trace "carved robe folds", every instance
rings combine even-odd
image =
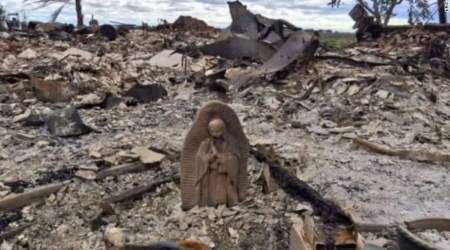
[[[239,200],[238,192],[239,162],[239,157],[238,153],[232,151],[232,147],[225,141],[216,141],[218,140],[208,138],[202,142],[196,157],[197,174],[196,193],[198,201],[198,205],[203,206],[215,206],[219,204],[227,204],[229,207],[235,205]],[[217,144],[220,144],[221,149],[214,152]]]
[[[198,111],[195,121],[185,140],[182,154],[181,167],[181,183],[182,205],[183,209],[190,209],[196,205],[203,206],[216,206],[222,204],[229,206],[233,206],[242,201],[246,198],[248,185],[247,168],[247,160],[249,152],[249,145],[238,118],[232,109],[222,102],[214,101],[207,104]]]

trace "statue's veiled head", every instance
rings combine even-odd
[[[223,138],[224,134],[225,134],[226,128],[225,124],[223,120],[218,118],[215,118],[209,122],[208,127],[209,134],[214,138],[220,139],[218,138]]]

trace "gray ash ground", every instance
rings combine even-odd
[[[70,184],[41,203],[25,207],[17,213],[0,213],[0,233],[25,225],[29,225],[23,232],[3,242],[1,249],[106,249],[104,232],[111,227],[123,228],[128,243],[141,244],[164,240],[195,239],[209,244],[217,249],[287,249],[291,219],[297,217],[296,213],[309,206],[291,199],[281,190],[271,194],[263,194],[261,184],[258,180],[264,165],[251,157],[249,164],[251,184],[249,199],[234,208],[196,208],[187,212],[181,210],[180,191],[178,183],[169,183],[137,200],[113,205],[114,213],[93,221],[100,209],[98,202],[136,186],[151,183],[167,173],[177,172],[179,168],[179,157],[184,137],[191,125],[196,111],[209,100],[223,99],[220,95],[205,88],[193,89],[194,82],[185,81],[182,71],[153,68],[145,61],[162,48],[163,38],[175,40],[175,44],[187,45],[185,41],[176,39],[170,34],[151,33],[145,40],[137,31],[114,42],[93,41],[90,45],[44,40],[33,47],[43,56],[30,60],[16,59],[18,52],[1,52],[1,58],[9,67],[3,66],[2,74],[20,71],[32,72],[35,65],[47,65],[54,61],[45,56],[51,51],[72,46],[91,51],[105,50],[121,56],[98,56],[99,64],[71,58],[56,73],[66,80],[67,71],[74,70],[79,77],[79,86],[87,86],[96,93],[114,90],[118,95],[137,82],[160,83],[168,89],[168,96],[156,102],[131,106],[121,106],[108,110],[98,108],[79,110],[85,123],[99,131],[73,138],[59,138],[51,136],[45,127],[27,127],[13,119],[28,109],[47,107],[56,108],[55,104],[41,102],[32,95],[24,98],[13,91],[23,83],[8,84],[8,89],[0,89],[0,96],[6,96],[0,105],[0,197],[28,188],[70,179]],[[450,217],[450,163],[420,163],[365,151],[353,145],[350,139],[361,137],[394,147],[403,147],[448,153],[450,146],[450,80],[426,72],[420,77],[397,66],[364,68],[323,60],[315,62],[305,69],[294,69],[285,80],[276,82],[276,88],[266,80],[262,80],[246,91],[228,94],[226,101],[237,113],[251,143],[272,145],[284,165],[326,197],[335,201],[360,221],[371,223],[394,223],[424,217]],[[110,162],[127,162],[126,153],[136,146],[147,146],[171,153],[160,166],[146,171],[91,181],[74,177],[74,172],[81,167],[92,166],[100,170],[109,167]],[[364,58],[368,55],[376,56],[380,49],[369,49],[371,45],[362,45],[340,53]],[[318,77],[323,83],[323,87],[317,86],[306,100],[296,100],[311,87],[307,84]],[[79,65],[97,70],[76,72]],[[192,37],[193,41],[199,43],[205,40]],[[430,93],[436,96],[436,101],[429,99]]]

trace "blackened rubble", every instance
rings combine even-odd
[[[359,239],[372,246],[395,245],[399,233],[414,233],[421,239],[438,246],[445,244],[446,230],[436,232],[436,221],[426,221],[424,232],[413,232],[412,222],[418,218],[450,217],[448,192],[450,180],[447,156],[450,149],[450,110],[449,47],[448,32],[418,28],[381,33],[379,39],[368,39],[338,51],[328,51],[318,44],[320,37],[280,20],[271,20],[250,12],[238,2],[230,3],[234,23],[224,33],[192,18],[182,17],[178,22],[157,27],[114,27],[118,31],[116,39],[108,39],[90,27],[72,31],[68,25],[37,24],[35,29],[0,33],[0,192],[0,201],[7,201],[9,212],[0,211],[0,249],[108,249],[111,245],[150,246],[154,244],[177,246],[198,242],[215,249],[288,249],[291,239],[317,240],[320,245],[344,244],[347,238],[353,247]],[[212,100],[220,100],[233,108],[253,149],[248,161],[248,197],[236,206],[195,207],[185,212],[182,208],[179,180],[180,156],[185,136],[201,106]],[[438,160],[373,152],[374,143],[386,150],[415,152],[417,156],[443,156]],[[23,200],[38,189],[52,186],[30,203]],[[320,228],[318,237],[298,237],[302,231]],[[162,65],[158,56],[167,52],[170,65]],[[276,161],[277,171],[271,171],[272,160]],[[297,193],[299,185],[307,191]],[[262,153],[269,161],[260,161]]]

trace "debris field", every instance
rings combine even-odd
[[[379,39],[363,41],[338,51],[328,51],[320,45],[320,34],[307,32],[278,20],[254,19],[259,22],[266,21],[266,29],[253,32],[240,11],[232,12],[233,24],[224,32],[189,17],[183,17],[177,22],[148,29],[130,28],[111,41],[98,33],[80,34],[43,30],[2,32],[0,38],[0,250],[45,249],[108,249],[118,241],[134,245],[144,245],[161,241],[196,240],[213,249],[290,249],[291,228],[304,214],[316,210],[309,200],[300,201],[273,182],[267,169],[272,164],[260,159],[257,154],[265,155],[351,216],[365,242],[396,241],[389,227],[422,218],[450,218],[450,44],[448,32],[436,32],[415,28],[383,34]],[[237,114],[252,148],[248,163],[249,195],[245,201],[233,207],[196,207],[187,211],[182,210],[179,180],[180,158],[184,139],[198,111],[206,102],[217,99],[229,105]],[[423,239],[445,250],[450,246],[450,233],[428,230],[418,234]],[[313,213],[315,222],[323,221],[320,215]]]

